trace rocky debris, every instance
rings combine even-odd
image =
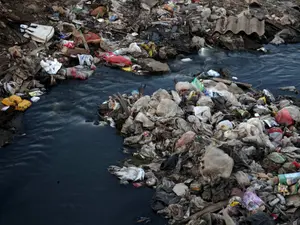
[[[99,114],[110,121],[114,120],[124,135],[124,144],[137,148],[132,157],[124,161],[124,168],[134,168],[139,171],[145,171],[145,178],[141,180],[139,184],[156,189],[151,204],[152,209],[169,220],[169,224],[242,224],[252,222],[267,224],[285,224],[289,221],[296,223],[299,218],[296,213],[300,204],[298,196],[300,179],[299,146],[299,131],[300,109],[287,99],[276,99],[268,90],[258,91],[251,88],[249,84],[238,83],[220,78],[204,79],[206,73],[203,73],[190,82],[177,82],[175,86],[176,91],[168,91],[160,89],[151,96],[142,96],[142,89],[138,95],[133,96],[124,94],[121,101],[126,102],[124,107],[113,108],[120,103],[120,98],[113,98],[101,105]],[[124,118],[127,109],[130,113]],[[130,176],[127,181],[134,180]]]

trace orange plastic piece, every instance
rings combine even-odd
[[[20,103],[22,102],[22,98],[18,96],[14,95],[11,96],[7,98],[5,98],[2,100],[2,104],[8,106],[16,106]]]
[[[31,102],[27,100],[24,100],[20,103],[19,103],[15,109],[19,111],[24,111],[30,107],[32,103]]]

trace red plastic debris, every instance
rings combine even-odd
[[[279,124],[289,126],[295,123],[294,122],[294,121],[291,115],[290,116],[290,112],[286,109],[284,108],[278,112],[275,118],[276,122]]]
[[[291,163],[298,169],[300,168],[300,163],[299,163],[295,161]]]
[[[108,63],[114,65],[122,67],[129,66],[133,65],[132,64],[131,60],[128,58],[123,56],[112,54],[114,53],[107,53],[103,55],[102,54],[103,59]]]
[[[100,6],[95,9],[91,11],[90,15],[94,16],[98,16],[98,14],[101,18],[102,17],[107,13],[107,11],[106,7],[102,6]]]

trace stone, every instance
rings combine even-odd
[[[184,183],[178,183],[180,184],[176,184],[173,189],[173,192],[177,194],[176,195],[181,197],[184,196],[189,189]]]
[[[204,47],[205,43],[205,39],[198,36],[194,36],[192,39],[192,47],[197,47],[195,48],[200,49],[202,47]]]
[[[167,63],[162,63],[151,58],[144,58],[139,60],[139,64],[143,67],[142,68],[150,72],[163,73],[170,72],[170,68]]]

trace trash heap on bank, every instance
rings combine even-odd
[[[300,110],[296,103],[289,99],[276,99],[268,90],[256,91],[250,85],[219,78],[210,78],[204,73],[189,82],[176,82],[174,90],[167,91],[161,88],[151,95],[144,95],[143,87],[129,95],[125,94],[117,94],[111,97],[99,107],[99,113],[102,118],[112,122],[124,138],[124,147],[131,149],[131,156],[118,166],[111,166],[107,169],[120,179],[121,184],[132,184],[136,187],[145,188],[149,187],[155,189],[155,193],[151,201],[151,206],[154,211],[168,219],[170,224],[187,224],[191,225],[206,224],[211,225],[224,224],[228,225],[239,224],[290,224],[299,220],[300,192],[299,188],[300,180],[300,141],[299,132]]]
[[[0,66],[2,70],[0,78],[0,96],[4,98],[13,95],[17,95],[28,100],[35,97],[32,102],[36,102],[44,90],[44,85],[55,84],[58,80],[71,79],[86,79],[92,75],[97,65],[104,65],[111,66],[140,75],[168,73],[170,69],[166,61],[179,55],[191,53],[205,46],[221,47],[229,50],[244,49],[258,49],[267,43],[279,44],[299,41],[300,34],[298,30],[300,14],[296,0],[281,6],[262,2],[245,0],[245,4],[237,4],[233,2],[229,5],[224,1],[188,1],[170,0],[166,1],[150,0],[130,0],[118,1],[114,0],[96,1],[85,0],[56,3],[45,8],[26,3],[30,0],[25,0],[24,11],[26,15],[14,10],[14,5],[9,3],[0,3],[0,11],[5,19],[0,28],[5,34],[5,38],[0,35],[0,39],[5,46],[1,55]],[[8,105],[5,100],[1,109],[6,110]],[[9,20],[15,26],[7,26]],[[35,92],[33,97],[28,92]],[[20,20],[25,17],[30,19]]]

